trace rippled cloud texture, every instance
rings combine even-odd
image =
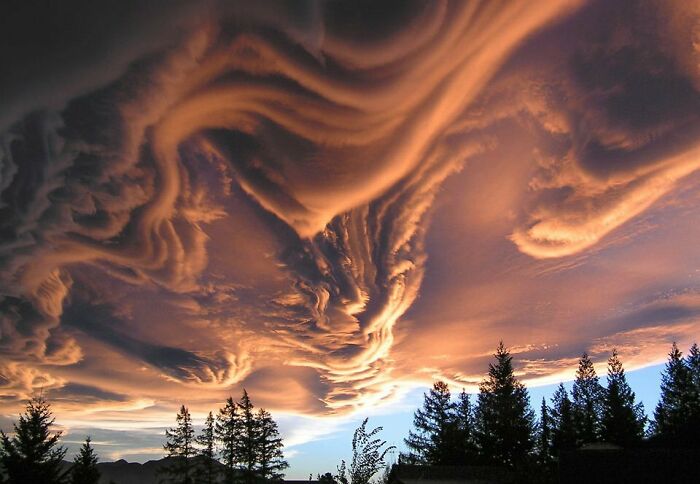
[[[2,19],[4,70],[0,111],[0,397],[7,412],[40,387],[66,412],[107,428],[110,420],[148,418],[183,401],[204,412],[245,386],[259,404],[285,413],[338,415],[393,399],[402,389],[440,377],[466,386],[477,382],[497,341],[503,337],[520,359],[524,379],[556,379],[585,348],[601,359],[616,344],[632,367],[659,361],[671,340],[691,341],[700,329],[699,173],[700,157],[700,8],[690,2],[513,2],[276,2],[263,5],[204,2],[123,3],[102,9],[87,1],[36,8],[24,2]]]

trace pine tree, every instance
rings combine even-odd
[[[194,446],[195,441],[195,437],[190,414],[186,406],[182,405],[176,417],[176,427],[166,430],[166,443],[163,448],[167,453],[167,457],[170,458],[169,462],[162,472],[170,478],[170,482],[181,484],[192,484],[194,471],[192,459],[196,454],[196,450]]]
[[[240,419],[237,405],[230,396],[226,401],[224,407],[220,409],[216,417],[215,432],[216,439],[221,443],[221,456],[225,469],[225,483],[232,484],[236,481],[236,468],[238,464],[237,444],[239,436],[240,424]]]
[[[501,341],[495,354],[496,364],[490,364],[488,376],[480,385],[480,391],[476,413],[476,439],[481,455],[495,464],[513,467],[525,461],[533,446],[534,415],[529,405],[529,397],[526,388],[514,377],[511,355]]]
[[[215,427],[213,413],[209,412],[201,433],[196,439],[196,443],[200,446],[199,455],[202,459],[201,466],[201,471],[198,475],[198,484],[212,484],[216,482],[217,478],[217,470],[215,467]]]
[[[691,381],[690,372],[674,341],[662,378],[661,385],[661,397],[654,413],[654,420],[652,424],[652,432],[656,437],[666,441],[670,444],[684,444],[688,437],[686,428],[687,412],[689,405]]]
[[[690,349],[686,360],[686,364],[689,374],[689,390],[686,425],[686,435],[696,437],[689,440],[691,441],[685,443],[696,447],[699,445],[697,437],[700,433],[700,350],[695,342]]]
[[[409,450],[409,454],[404,458],[409,462],[419,464],[426,464],[437,465],[448,464],[446,455],[453,451],[451,446],[454,429],[452,425],[454,407],[450,400],[450,392],[446,383],[439,381],[434,383],[433,387],[424,397],[423,407],[415,411],[413,423],[416,431],[409,431],[409,435],[404,441]]]
[[[642,403],[635,403],[635,395],[627,382],[624,370],[616,350],[614,348],[612,354],[608,361],[607,387],[604,393],[604,399],[601,420],[601,436],[602,440],[625,447],[633,446],[640,443],[643,437],[646,419]]]
[[[457,433],[454,445],[456,458],[451,464],[456,465],[467,465],[474,464],[478,458],[478,454],[474,438],[474,410],[472,407],[469,396],[463,389],[454,407],[454,413],[453,417],[454,423]]]
[[[245,389],[244,388],[243,394],[237,405],[240,422],[238,438],[236,439],[234,447],[237,461],[242,467],[246,484],[252,484],[255,476],[255,470],[257,463],[257,446],[259,431],[257,418],[255,418],[254,407]]]
[[[98,484],[100,477],[100,473],[97,467],[98,458],[90,444],[92,440],[88,436],[85,442],[81,447],[79,454],[75,458],[71,470],[71,484]]]
[[[353,436],[352,445],[353,456],[349,472],[347,471],[345,461],[342,461],[338,469],[338,481],[342,484],[368,484],[374,475],[386,465],[385,458],[386,454],[395,447],[393,446],[382,449],[386,444],[386,441],[374,437],[382,430],[382,427],[378,427],[367,433],[366,427],[368,420],[367,417],[355,431]]]
[[[552,432],[553,432],[550,411],[543,396],[541,404],[540,417],[538,424],[537,443],[536,447],[539,464],[543,466],[549,466],[552,461]]]
[[[572,449],[576,447],[576,431],[573,416],[572,404],[564,385],[560,383],[552,398],[552,405],[551,414],[553,427],[552,440],[552,454],[557,459],[561,451]]]
[[[4,471],[7,484],[23,484],[30,483],[53,484],[66,482],[66,471],[62,470],[62,461],[66,453],[65,449],[57,444],[61,436],[61,432],[50,432],[55,420],[50,409],[50,405],[40,396],[35,396],[27,402],[24,414],[20,414],[18,423],[14,424],[14,435],[10,437],[0,430],[0,468]]]
[[[283,446],[282,439],[280,438],[277,424],[272,418],[269,412],[261,408],[256,414],[257,426],[259,433],[257,445],[257,459],[258,463],[256,473],[265,480],[272,481],[281,481],[284,476],[283,471],[288,467],[288,463],[284,459],[282,450]]]
[[[577,440],[578,445],[599,441],[601,409],[604,392],[589,356],[585,352],[579,361],[579,366],[576,373],[576,378],[573,386],[572,393],[573,399],[572,404],[575,426],[576,426]]]

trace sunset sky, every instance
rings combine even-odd
[[[519,376],[531,387],[534,405],[560,380],[571,380],[578,356],[588,350],[602,375],[610,350],[617,348],[637,390],[652,411],[659,369],[673,340],[684,350],[700,336],[700,3],[688,1],[437,1],[81,2],[10,1],[0,18],[0,425],[6,430],[28,396],[41,389],[71,441],[92,434],[102,460],[161,458],[162,428],[173,424],[178,405],[187,404],[198,422],[244,388],[281,423],[293,477],[335,470],[356,423],[367,415],[385,427],[386,438],[399,445],[425,388],[438,378],[475,392],[499,339],[512,349]]]

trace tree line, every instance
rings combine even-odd
[[[269,412],[262,408],[256,410],[246,390],[237,402],[230,396],[215,416],[209,412],[200,435],[195,436],[190,414],[187,407],[182,405],[176,417],[176,426],[166,430],[166,442],[164,447],[171,462],[162,472],[169,482],[176,484],[210,484],[222,482],[252,484],[258,481],[281,481],[284,476],[283,472],[288,466],[283,455],[283,443],[276,423]]]
[[[252,484],[259,481],[281,481],[288,465],[283,456],[283,445],[277,425],[269,412],[262,408],[256,410],[246,390],[237,402],[230,396],[215,417],[210,411],[200,434],[196,435],[188,408],[182,405],[176,417],[176,426],[165,430],[167,463],[160,472],[161,482],[177,484],[206,484],[221,483]],[[63,433],[51,431],[55,421],[48,402],[40,394],[27,401],[24,413],[21,413],[11,436],[0,430],[0,484],[97,484],[100,478],[97,456],[88,437],[70,466],[65,465],[64,460],[67,450],[58,443]]]
[[[685,359],[674,342],[662,378],[660,399],[647,431],[648,418],[630,387],[617,351],[613,350],[608,360],[607,385],[602,385],[589,356],[585,352],[580,358],[571,393],[560,383],[549,404],[543,398],[537,419],[531,406],[527,389],[515,376],[510,353],[501,342],[495,353],[495,363],[490,363],[487,377],[482,381],[474,404],[464,390],[453,400],[447,384],[438,380],[424,397],[423,406],[414,413],[413,429],[405,440],[408,451],[399,455],[402,463],[430,465],[494,465],[517,469],[526,469],[528,474],[536,476],[551,470],[561,452],[596,443],[607,443],[626,448],[649,444],[665,446],[697,446],[697,436],[700,431],[700,351],[694,343]]]
[[[87,437],[70,467],[64,466],[64,458],[67,450],[58,444],[63,432],[52,432],[51,428],[55,421],[48,402],[40,394],[27,401],[24,413],[20,414],[18,422],[14,424],[12,437],[0,429],[0,484],[25,484],[29,483],[44,484],[98,484],[100,473],[96,466],[98,459],[91,445],[91,439]]]

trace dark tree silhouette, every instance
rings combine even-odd
[[[386,441],[374,437],[382,430],[382,427],[378,427],[367,433],[366,427],[368,420],[367,417],[363,422],[354,432],[352,443],[352,450],[353,454],[350,468],[348,472],[344,459],[338,469],[339,473],[337,479],[343,484],[368,484],[374,475],[386,465],[385,456],[394,446],[387,447],[382,449],[386,444]]]
[[[257,448],[259,431],[258,422],[255,416],[253,405],[246,390],[244,388],[242,397],[237,404],[238,408],[239,424],[239,433],[234,445],[236,460],[242,467],[245,483],[250,484],[255,480],[255,472],[257,461]]]
[[[688,435],[687,424],[688,413],[692,385],[690,372],[682,354],[674,341],[672,346],[666,366],[662,375],[660,400],[654,412],[654,420],[651,426],[652,433],[658,438],[675,445],[686,445],[688,440],[692,440],[694,436]]]
[[[564,385],[560,383],[552,398],[552,405],[551,414],[553,427],[552,440],[552,451],[553,457],[558,458],[559,454],[562,450],[568,450],[576,447],[576,431],[573,418],[572,404]]]
[[[604,441],[627,447],[639,444],[643,437],[646,420],[642,403],[635,403],[635,395],[628,384],[622,364],[614,348],[608,362],[607,388],[605,389],[601,420],[600,437]]]
[[[587,443],[599,441],[600,429],[600,421],[604,391],[600,384],[591,360],[585,352],[580,359],[572,392],[572,406],[577,438],[577,443],[580,445]]]
[[[167,457],[170,458],[168,465],[163,469],[162,473],[167,476],[170,482],[181,484],[190,484],[194,482],[193,476],[194,472],[192,458],[196,455],[195,440],[195,435],[191,420],[190,414],[186,406],[182,405],[176,417],[176,427],[166,430],[166,444],[163,446],[167,453]]]
[[[404,441],[410,452],[401,459],[410,463],[439,465],[450,464],[448,454],[453,454],[454,433],[453,418],[454,404],[450,401],[451,395],[446,383],[439,381],[434,383],[433,387],[424,397],[423,407],[416,410],[413,421],[415,431],[409,431],[409,435]]]
[[[481,454],[486,460],[496,464],[512,467],[524,462],[533,447],[534,415],[529,405],[529,398],[526,387],[514,377],[511,355],[501,341],[495,354],[496,364],[490,364],[488,376],[480,385],[478,404],[475,414],[476,428],[476,440]]]
[[[319,484],[336,484],[336,480],[332,473],[328,472],[327,472],[322,475],[318,474],[317,475],[317,480]]]
[[[85,443],[82,445],[78,455],[74,459],[71,469],[71,484],[98,484],[100,477],[100,472],[97,467],[98,458],[90,444],[92,440],[87,436]]]
[[[241,424],[237,405],[230,396],[226,401],[224,407],[220,409],[216,417],[215,432],[216,439],[220,442],[221,448],[221,456],[225,469],[225,482],[231,484],[236,481],[236,468],[238,464],[238,453],[237,453],[240,424]]]
[[[284,476],[283,471],[288,467],[288,463],[284,460],[283,451],[283,444],[279,434],[277,423],[273,420],[271,414],[262,408],[256,413],[257,425],[259,432],[257,440],[257,457],[258,462],[256,472],[262,478],[269,481],[281,481]]]
[[[23,484],[30,483],[53,484],[66,482],[67,472],[62,467],[62,463],[66,450],[58,444],[62,432],[52,432],[51,428],[55,420],[48,404],[42,396],[35,396],[28,401],[25,408],[25,413],[20,414],[18,423],[14,424],[14,435],[10,437],[0,430],[0,467],[4,470],[7,484]]]
[[[700,433],[700,350],[695,342],[691,347],[688,354],[686,362],[689,374],[689,382],[688,413],[686,423],[687,435],[696,437],[689,442],[696,448],[699,444],[697,437]]]
[[[540,416],[538,424],[537,441],[536,446],[538,463],[543,466],[549,466],[552,462],[552,435],[553,433],[551,412],[546,403],[546,402],[543,396],[540,411]]]
[[[195,439],[200,448],[198,453],[201,458],[201,472],[198,472],[197,482],[203,484],[214,484],[217,480],[217,469],[215,466],[215,456],[216,452],[215,445],[215,422],[212,412],[209,412],[202,430],[201,434]]]
[[[454,413],[453,418],[456,431],[456,440],[454,444],[456,459],[452,464],[463,465],[474,464],[478,458],[478,454],[475,442],[474,429],[474,411],[468,394],[462,390],[454,407]]]

